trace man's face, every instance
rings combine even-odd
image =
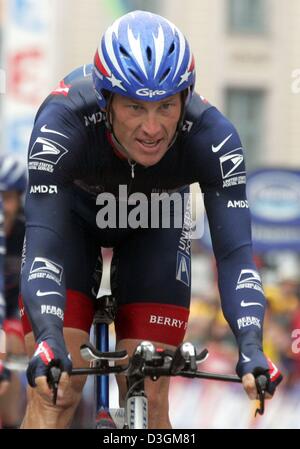
[[[132,99],[116,94],[113,97],[110,110],[114,133],[119,142],[124,146],[127,151],[126,156],[140,164],[147,167],[158,163],[166,153],[171,142],[175,134],[181,113],[181,95],[179,93],[160,101],[149,102]]]

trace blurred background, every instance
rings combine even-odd
[[[268,305],[265,322],[265,351],[285,374],[285,379],[274,399],[267,406],[265,416],[253,419],[255,406],[249,402],[239,386],[230,386],[214,382],[172,381],[170,397],[172,422],[175,428],[300,428],[300,128],[299,124],[300,108],[300,0],[186,0],[62,0],[0,0],[0,153],[11,153],[24,162],[35,113],[43,100],[59,83],[64,76],[76,67],[91,62],[101,34],[112,21],[124,13],[137,9],[144,9],[161,14],[173,22],[183,31],[190,42],[196,59],[197,75],[197,91],[229,117],[237,127],[244,146],[248,171],[248,196],[253,218],[253,234],[255,258],[263,280]],[[193,241],[192,286],[192,303],[189,327],[186,339],[195,343],[198,348],[208,347],[211,355],[203,368],[228,373],[234,372],[237,359],[236,344],[220,309],[215,266],[207,225],[202,239]],[[86,408],[79,411],[74,427],[89,427],[89,414],[85,412],[93,398],[88,384],[83,402]],[[102,287],[108,287],[110,250],[104,252],[105,268]],[[13,409],[7,419],[8,425],[18,421],[23,411]],[[21,376],[19,389],[24,389],[25,380]]]

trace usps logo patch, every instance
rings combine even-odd
[[[236,149],[220,157],[220,166],[222,175],[223,183],[223,188],[226,188],[242,184],[246,184],[246,174],[244,162],[243,148],[236,148]]]
[[[223,179],[226,179],[232,176],[240,175],[245,174],[245,169],[243,164],[244,158],[242,148],[238,148],[220,157],[221,170]]]
[[[29,158],[30,161],[41,161],[56,165],[62,157],[66,155],[69,152],[66,148],[56,142],[46,138],[38,137],[34,143],[30,151]]]
[[[191,261],[190,257],[183,253],[179,251],[177,253],[176,280],[177,280],[183,283],[189,287],[190,286],[191,276]]]
[[[63,271],[63,267],[56,263],[50,260],[43,257],[36,257],[33,262],[31,268],[29,276],[28,281],[31,281],[37,279],[47,279],[52,280],[61,286]]]

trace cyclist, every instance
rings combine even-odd
[[[24,337],[18,309],[19,281],[19,275],[20,271],[22,246],[24,238],[25,226],[23,213],[22,196],[26,188],[27,180],[26,165],[22,159],[12,154],[4,154],[0,159],[0,183],[3,193],[4,229],[6,248],[6,252],[4,262],[4,287],[5,309],[5,319],[3,325],[6,337],[6,352],[11,356],[19,356],[25,354]],[[11,378],[11,384],[6,394],[1,398],[0,405],[0,415],[2,416],[3,426],[11,428],[18,427],[22,419],[21,401],[22,389],[20,381],[20,377],[17,373],[12,373]]]
[[[111,274],[112,290],[117,299],[118,307],[115,324],[118,349],[127,349],[129,355],[140,341],[146,339],[172,349],[183,340],[188,319],[190,298],[190,216],[184,194],[191,183],[199,182],[204,196],[218,269],[223,311],[236,337],[239,349],[238,373],[250,398],[257,397],[254,375],[270,370],[262,349],[262,335],[265,301],[260,278],[252,258],[249,210],[246,206],[244,157],[239,137],[233,125],[214,107],[194,92],[195,78],[195,64],[188,42],[177,27],[162,17],[144,11],[135,11],[120,18],[105,32],[95,55],[94,64],[81,67],[66,77],[44,102],[37,113],[28,151],[29,182],[26,204],[26,248],[22,273],[22,297],[20,303],[27,350],[31,359],[27,373],[30,386],[28,397],[29,403],[22,427],[68,427],[77,406],[85,379],[71,378],[67,375],[73,366],[83,365],[79,352],[80,345],[86,342],[94,313],[93,298],[101,270],[100,247],[114,247]],[[136,229],[129,222],[136,210],[137,198],[153,199],[152,193],[177,193],[182,200],[183,226],[149,226],[149,218]],[[146,384],[150,407],[149,423],[152,428],[169,428],[168,403],[169,380],[165,378]],[[52,404],[52,395],[46,380],[49,365],[58,363],[63,370],[56,408]],[[126,393],[125,383],[118,379],[121,401]],[[124,203],[129,223],[124,225]],[[124,194],[120,186],[126,187],[128,195]],[[175,202],[169,213],[175,214]],[[106,216],[109,226],[103,226]]]

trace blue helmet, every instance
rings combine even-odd
[[[22,159],[12,154],[5,154],[0,157],[0,191],[17,191],[22,193],[26,190],[27,182],[27,172],[26,165]]]
[[[94,59],[93,81],[99,105],[103,110],[107,106],[107,96],[104,92],[116,93],[136,99],[147,101],[158,101],[182,91],[187,90],[186,105],[190,99],[195,85],[195,68],[194,59],[188,43],[181,31],[168,20],[158,15],[143,11],[134,11],[119,18],[107,29],[102,38]]]

